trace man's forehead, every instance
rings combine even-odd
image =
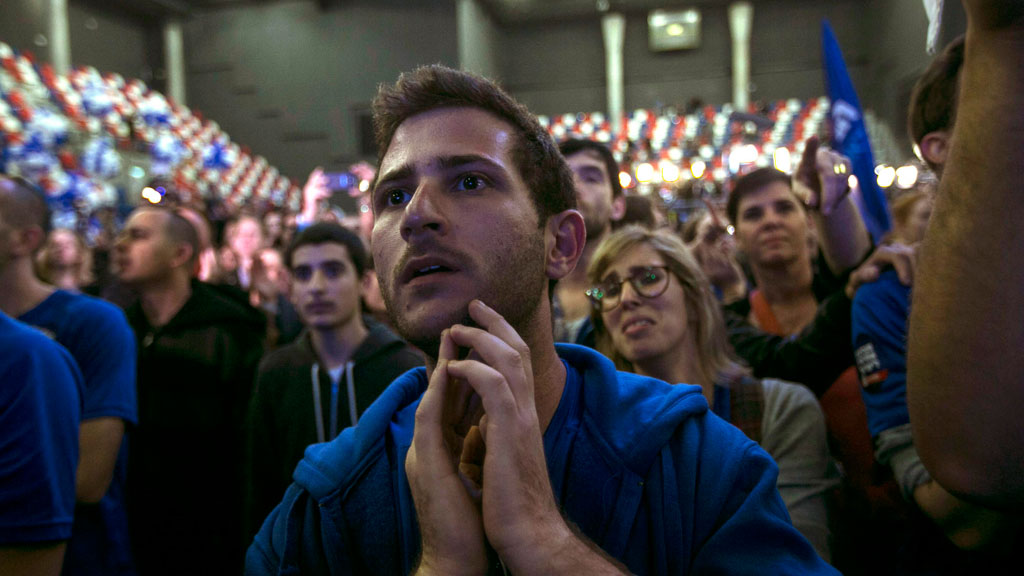
[[[302,245],[295,249],[292,255],[292,259],[293,265],[298,265],[304,263],[316,263],[330,261],[341,261],[347,263],[352,262],[348,249],[345,245],[335,242],[323,242],[325,243],[308,244]]]
[[[507,151],[515,138],[515,129],[510,123],[491,112],[476,107],[442,107],[429,110],[409,117],[399,125],[381,162],[382,171],[391,166],[404,164],[413,159],[434,159],[434,151],[445,150],[445,155],[486,153],[493,151]]]
[[[584,165],[590,165],[605,170],[605,164],[604,159],[597,151],[590,149],[583,149],[564,157],[571,167],[573,164]]]

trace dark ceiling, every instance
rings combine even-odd
[[[627,13],[644,12],[655,9],[690,6],[708,6],[729,4],[736,0],[477,0],[501,23],[506,24],[556,20],[567,18],[596,15],[608,10]],[[134,16],[145,20],[156,21],[166,17],[187,17],[205,11],[265,4],[281,0],[79,0],[101,9]],[[310,0],[326,10],[352,6],[380,7],[389,6],[399,7],[414,4],[435,4],[439,2],[453,2],[457,0]],[[761,3],[774,0],[755,0]]]

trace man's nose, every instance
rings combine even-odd
[[[326,285],[326,277],[323,271],[317,268],[312,271],[309,284],[311,289],[319,292],[324,290]]]
[[[412,236],[429,231],[443,233],[447,227],[443,209],[444,203],[444,191],[440,184],[432,179],[427,178],[421,181],[406,206],[403,215],[401,226],[403,240],[409,241]]]

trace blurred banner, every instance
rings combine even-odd
[[[878,185],[874,171],[875,164],[860,103],[850,78],[838,44],[829,23],[822,21],[822,40],[827,90],[831,105],[830,117],[832,129],[831,148],[850,158],[859,186],[853,192],[853,196],[859,207],[867,228],[876,243],[890,229],[890,217],[885,195]]]

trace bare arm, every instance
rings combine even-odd
[[[820,146],[817,135],[808,139],[802,160],[793,178],[794,192],[803,197],[819,234],[819,240],[828,265],[835,274],[841,275],[863,261],[871,248],[871,239],[860,213],[850,196],[849,179],[852,165],[846,157]]]
[[[923,462],[936,480],[953,493],[998,507],[1024,507],[1024,428],[1020,424],[1019,408],[1024,402],[1024,322],[1024,249],[1018,229],[1024,217],[1021,178],[1024,162],[1024,67],[1020,65],[1024,47],[1024,0],[965,0],[968,28],[958,116],[953,135],[952,148],[923,248],[910,325],[908,364],[908,400],[915,439]]]
[[[97,503],[106,494],[112,479],[117,458],[121,445],[124,432],[124,421],[117,417],[103,417],[81,422],[79,437],[80,456],[76,476],[76,500],[85,503]]]
[[[871,240],[859,211],[851,198],[847,196],[827,215],[819,211],[812,212],[814,221],[818,231],[823,253],[830,268],[835,274],[840,275],[861,263],[871,248]]]
[[[9,576],[58,576],[61,572],[66,544],[62,540],[61,542],[30,546],[12,547],[0,547],[0,573]]]

